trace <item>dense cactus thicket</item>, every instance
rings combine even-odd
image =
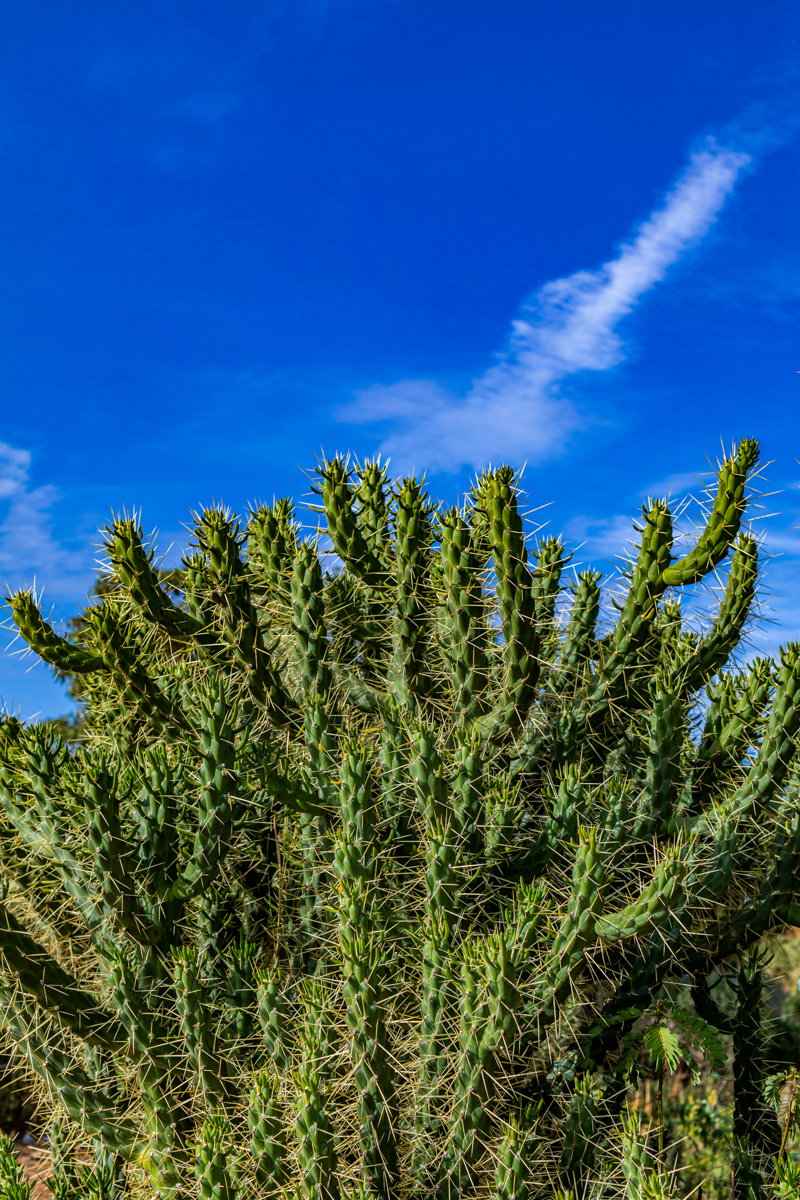
[[[0,909],[0,1021],[8,1039],[44,1082],[52,1100],[58,1196],[382,1198],[650,1197],[680,1193],[680,1180],[665,1177],[662,1116],[648,1131],[630,1097],[648,1060],[662,1079],[683,1060],[702,1074],[733,1056],[736,1096],[731,1152],[737,1195],[767,1195],[781,1128],[763,1100],[759,940],[788,921],[800,924],[800,778],[792,766],[800,714],[800,647],[726,671],[752,609],[758,576],[757,541],[742,529],[758,444],[744,440],[721,466],[705,526],[677,552],[666,501],[644,507],[636,550],[602,628],[600,575],[588,569],[564,579],[569,557],[560,540],[526,537],[516,476],[506,467],[483,473],[461,509],[436,507],[415,478],[392,484],[380,463],[324,462],[316,474],[324,537],[303,535],[287,500],[251,511],[243,528],[227,510],[210,507],[195,520],[192,551],[166,586],[134,518],[120,517],[107,529],[108,578],[66,641],[43,618],[30,590],[9,597],[18,631],[40,657],[80,682],[86,713],[77,750],[40,727],[3,720],[0,753],[4,901]],[[715,618],[698,634],[681,623],[680,592],[723,569]],[[69,1151],[75,1140],[96,1153],[91,1172]],[[779,1192],[792,1174],[779,1160]]]

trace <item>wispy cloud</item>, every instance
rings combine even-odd
[[[626,348],[617,328],[648,290],[663,279],[671,266],[710,229],[751,156],[711,141],[695,153],[660,207],[642,222],[614,258],[597,268],[546,283],[525,304],[497,361],[460,396],[429,379],[403,380],[388,386],[376,385],[357,393],[356,401],[339,410],[341,421],[363,423],[392,423],[380,449],[400,465],[424,465],[433,470],[454,471],[465,465],[478,468],[493,460],[540,462],[561,452],[571,434],[585,425],[585,420],[560,385],[581,371],[606,371],[623,361]]]
[[[575,555],[582,563],[589,562],[604,566],[613,560],[615,567],[621,558],[630,555],[638,537],[634,524],[636,514],[618,514],[606,519],[580,515],[571,518],[566,524],[564,532],[567,541],[571,546],[580,547]]]
[[[91,578],[91,551],[72,551],[60,543],[53,535],[50,510],[59,497],[57,489],[51,485],[30,488],[31,453],[0,441],[0,501],[8,501],[8,508],[0,524],[0,584],[15,587],[25,582],[32,583],[35,575],[38,583],[46,584],[48,597],[74,596],[85,589]]]

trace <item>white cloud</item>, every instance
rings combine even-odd
[[[6,586],[17,587],[24,583],[32,583],[35,575],[39,584],[45,584],[49,596],[72,596],[84,590],[91,577],[90,553],[69,550],[54,538],[51,526],[50,509],[58,498],[58,490],[50,484],[30,489],[31,452],[0,442],[0,498],[9,502],[8,510],[0,523],[0,580]]]
[[[792,530],[774,530],[767,528],[759,531],[763,542],[763,551],[767,555],[796,557],[800,555],[800,534]]]
[[[619,565],[620,558],[630,556],[640,536],[634,528],[635,516],[628,514],[619,514],[607,519],[595,518],[584,515],[577,516],[568,521],[565,527],[565,536],[570,546],[580,547],[575,556],[584,562],[601,564],[615,559],[614,566]]]
[[[27,483],[31,460],[30,451],[15,448],[5,443],[0,443],[0,499],[7,499],[25,487]]]
[[[716,483],[714,473],[711,469],[705,472],[682,472],[674,473],[650,484],[639,492],[640,497],[662,498],[667,497],[672,501],[683,498],[687,492],[697,498],[706,496],[706,489],[710,486],[715,489]]]
[[[340,420],[361,423],[392,422],[393,427],[379,449],[393,457],[396,466],[425,466],[433,470],[455,470],[464,465],[480,467],[491,461],[537,462],[560,453],[570,434],[586,424],[580,413],[559,388],[563,380],[584,370],[606,371],[624,360],[625,347],[616,327],[689,247],[697,243],[711,227],[744,168],[751,162],[750,156],[711,142],[695,154],[661,206],[638,227],[632,240],[623,244],[616,257],[597,268],[546,283],[524,305],[496,362],[460,396],[429,379],[403,380],[388,386],[376,385],[357,393],[357,400],[339,411]]]

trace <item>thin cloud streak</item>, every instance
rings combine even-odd
[[[58,498],[58,490],[50,484],[30,489],[31,455],[29,451],[0,442],[0,499],[10,502],[5,517],[0,523],[0,580],[5,587],[17,587],[32,582],[38,571],[41,582],[46,582],[48,595],[72,597],[85,591],[91,577],[90,555],[68,550],[52,535],[50,510]]]
[[[376,385],[357,393],[356,401],[340,409],[338,416],[347,423],[393,423],[380,448],[398,467],[425,466],[431,470],[454,471],[465,465],[478,469],[490,461],[539,462],[562,452],[570,435],[587,425],[584,418],[559,385],[580,371],[606,371],[623,361],[626,348],[616,329],[648,290],[664,279],[670,267],[708,232],[752,157],[711,141],[695,154],[661,206],[638,227],[632,240],[622,245],[617,256],[593,271],[583,271],[545,284],[525,304],[496,363],[472,383],[461,397],[429,379],[404,380],[388,386]]]

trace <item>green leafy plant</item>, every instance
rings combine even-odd
[[[0,1134],[0,1197],[4,1200],[30,1200],[33,1185],[25,1181],[23,1168],[17,1157],[13,1141],[7,1134]]]
[[[89,1146],[112,1195],[194,1196],[419,1197],[444,1200],[481,1193],[520,1200],[560,1188],[583,1198],[623,1187],[620,1116],[630,1084],[630,1046],[645,1044],[661,1065],[719,1061],[721,1028],[709,981],[799,911],[800,787],[792,762],[800,715],[800,646],[741,670],[726,669],[752,611],[758,577],[758,544],[742,527],[758,446],[744,440],[719,467],[716,491],[685,554],[677,552],[667,501],[648,502],[608,625],[597,572],[575,574],[566,623],[558,616],[569,555],[558,538],[535,543],[525,530],[518,477],[506,466],[481,475],[462,508],[437,507],[414,478],[392,483],[381,463],[323,462],[317,473],[319,534],[304,535],[287,500],[251,511],[244,527],[222,507],[197,515],[190,552],[166,583],[134,519],[121,516],[106,529],[107,582],[64,639],[47,622],[30,590],[8,597],[16,628],[36,653],[79,684],[85,708],[77,748],[45,729],[5,719],[0,730],[0,868],[8,890],[0,911],[0,1023],[8,1042],[39,1077],[72,1141]],[[740,987],[737,1087],[760,1090],[754,966]],[[678,597],[729,563],[713,620],[700,632],[683,622]],[[56,1187],[70,1188],[81,1174],[65,1146]],[[693,987],[682,1008],[671,1000],[683,979]],[[649,1196],[663,1182],[658,1170],[641,1184]]]

